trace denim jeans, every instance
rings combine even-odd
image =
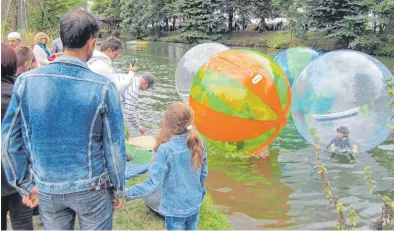
[[[1,197],[1,230],[7,230],[7,212],[9,211],[10,218],[13,231],[14,230],[33,230],[33,209],[26,206],[22,203],[22,197],[19,193],[15,193],[7,196]]]
[[[75,220],[77,215],[81,231],[82,230],[112,230],[113,215],[112,202],[113,199],[112,190],[108,188],[109,189],[92,190],[66,194],[59,194],[39,193],[39,204],[40,214],[46,230],[74,230]]]
[[[199,212],[196,213],[188,217],[183,218],[179,217],[172,217],[166,216],[165,219],[167,230],[197,230],[197,228],[199,220]]]

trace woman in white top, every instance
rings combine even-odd
[[[49,50],[46,45],[46,44],[49,40],[49,39],[48,35],[42,32],[40,32],[36,34],[35,38],[35,42],[36,44],[33,49],[33,53],[37,63],[38,68],[39,67],[48,65],[50,62],[48,59],[50,58],[51,54]]]

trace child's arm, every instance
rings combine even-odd
[[[206,179],[208,175],[208,169],[207,158],[207,154],[205,149],[204,147],[203,160],[203,161],[201,169],[201,179],[200,177],[201,185],[204,189],[205,187],[205,185]]]
[[[163,181],[168,170],[168,166],[167,162],[168,154],[166,150],[163,146],[159,146],[158,150],[157,150],[155,158],[150,169],[148,178],[140,184],[136,185],[132,187],[126,188],[126,194],[125,196],[127,200],[132,200],[146,197],[154,193],[161,185]]]
[[[326,149],[329,149],[332,144],[334,143],[336,138],[334,138],[334,140],[333,138],[327,146]]]

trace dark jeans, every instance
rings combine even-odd
[[[170,217],[166,216],[165,219],[166,226],[167,230],[197,230],[197,228],[199,221],[199,212],[196,213],[188,217],[183,218],[177,217]]]
[[[112,194],[112,190],[108,188],[109,189],[92,190],[80,192],[64,194],[52,194],[39,192],[39,203],[40,214],[46,230],[74,230],[75,220],[77,216],[81,230],[112,230],[113,215],[112,202],[113,198]]]
[[[7,212],[9,211],[10,218],[13,231],[14,230],[33,230],[33,209],[26,206],[22,203],[22,197],[19,193],[15,193],[7,196],[1,197],[1,230],[7,230]]]

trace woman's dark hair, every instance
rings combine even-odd
[[[7,76],[12,76],[16,73],[17,67],[17,58],[15,53],[13,49],[8,45],[2,42],[1,45],[1,75],[2,77]]]
[[[99,23],[95,17],[90,13],[86,11],[81,9],[77,9],[70,12],[66,14],[61,18],[60,29],[60,37],[64,48],[73,49],[77,49],[81,48],[86,45],[86,44],[91,37],[97,37],[98,32],[100,27]]]

